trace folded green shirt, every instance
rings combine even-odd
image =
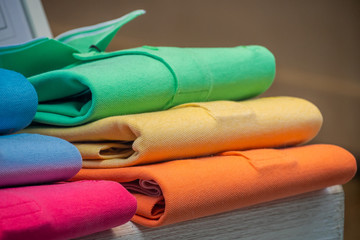
[[[146,46],[113,52],[104,52],[107,46],[117,31],[127,22],[144,13],[141,9],[118,19],[88,27],[72,30],[59,36],[55,39],[38,39],[26,44],[4,48],[0,48],[0,66],[17,71],[29,77],[29,81],[33,84],[38,94],[39,103],[34,122],[64,126],[71,126],[81,124],[110,116],[130,114],[163,110],[183,103],[222,100],[239,100],[254,97],[268,89],[272,83],[275,73],[275,58],[266,48],[259,46],[243,46],[231,48],[196,48],[152,47]]]
[[[186,48],[164,47],[145,47],[138,48],[109,53],[99,52],[84,53],[75,56],[82,61],[65,69],[46,72],[29,78],[38,93],[39,105],[34,121],[42,123],[67,126],[82,124],[91,121],[110,116],[130,114],[163,110],[182,103],[222,100],[238,100],[256,96],[268,89],[272,82],[275,74],[275,61],[273,55],[265,48],[258,46],[253,46],[229,48]]]

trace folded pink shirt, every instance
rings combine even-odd
[[[119,183],[110,181],[80,181],[68,183],[58,183],[47,185],[32,186],[0,189],[0,240],[37,239],[35,240],[67,239],[79,237],[108,229],[125,223],[131,219],[135,213],[137,207],[135,198],[122,187]]]

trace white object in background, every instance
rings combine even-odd
[[[179,239],[195,240],[200,239],[222,239],[261,240],[339,240],[343,240],[344,212],[344,194],[341,186],[337,185],[318,191],[303,194],[270,202],[229,212],[201,218],[180,223],[156,228],[147,228],[130,222],[112,229],[80,238],[77,240],[135,240],[158,239],[166,240]]]
[[[42,37],[48,37],[52,38],[52,34],[41,2],[40,0],[0,0],[0,46],[13,45],[23,43],[35,38]]]

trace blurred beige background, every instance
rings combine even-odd
[[[324,123],[319,135],[311,142],[337,144],[349,150],[356,156],[360,157],[360,0],[311,0],[297,1],[275,0],[167,0],[75,0],[42,0],[54,36],[71,29],[94,24],[116,18],[136,9],[145,9],[147,13],[124,26],[115,37],[108,50],[115,50],[143,45],[192,47],[220,47],[255,44],[266,46],[273,52],[277,60],[277,74],[274,84],[263,96],[287,95],[301,97],[309,100],[318,106],[324,116]],[[355,179],[345,186],[346,198],[346,211],[345,240],[360,239],[360,179]]]

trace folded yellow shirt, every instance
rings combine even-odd
[[[168,160],[207,155],[230,150],[241,150],[257,148],[278,147],[290,146],[306,142],[316,136],[322,124],[322,116],[318,108],[311,103],[303,99],[291,97],[269,97],[238,102],[228,101],[221,101],[183,104],[165,111],[111,117],[103,119],[84,125],[70,128],[58,127],[31,127],[22,131],[30,133],[37,133],[59,137],[72,142],[80,151],[84,160],[83,167],[88,168],[107,168],[131,166]]]

